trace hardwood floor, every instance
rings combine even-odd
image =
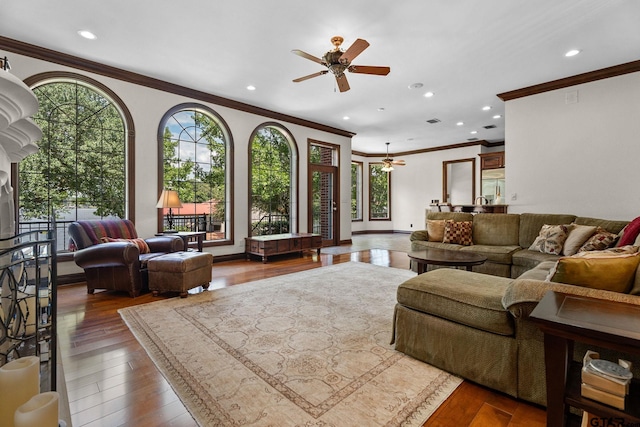
[[[70,405],[73,426],[197,426],[195,422],[117,313],[119,308],[151,302],[171,295],[152,297],[149,293],[133,299],[122,293],[96,291],[95,295],[87,295],[85,283],[59,287],[58,295],[58,336]],[[544,426],[546,421],[545,410],[465,381],[425,424],[425,426],[456,426],[490,427]],[[362,239],[351,247],[359,252],[328,254],[305,253],[303,257],[293,256],[279,257],[265,265],[260,262],[240,260],[213,264],[214,278],[210,286],[210,290],[289,273],[350,261],[356,261],[407,269],[410,263],[405,252],[382,249],[362,249]],[[336,252],[347,252],[350,247],[341,247]],[[376,245],[380,246],[380,236],[376,236]],[[389,235],[388,239],[400,239],[395,235]],[[408,240],[406,234],[400,238]]]

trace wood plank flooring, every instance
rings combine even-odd
[[[119,426],[197,426],[171,388],[116,312],[119,308],[146,303],[174,296],[165,294],[155,298],[148,293],[136,298],[130,298],[124,293],[96,291],[95,295],[87,295],[85,283],[59,287],[58,295],[58,336],[74,427]],[[545,426],[546,418],[544,410],[474,384],[466,380],[427,422],[424,426],[521,427]],[[278,257],[266,264],[260,262],[239,260],[213,264],[214,277],[209,289],[215,289],[275,276],[350,261],[356,261],[408,269],[409,261],[405,252],[382,249],[369,249],[351,253],[325,254],[305,253],[303,257],[293,256]],[[350,248],[340,247],[345,252]]]

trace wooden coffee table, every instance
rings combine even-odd
[[[413,250],[408,253],[409,258],[417,263],[417,271],[419,275],[425,272],[429,264],[434,265],[457,267],[466,267],[467,271],[472,271],[472,267],[483,264],[487,259],[486,257],[481,255],[464,251],[451,250],[431,248],[425,248],[427,249]]]

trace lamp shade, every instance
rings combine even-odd
[[[180,200],[176,191],[174,190],[163,189],[159,199],[156,206],[158,208],[181,208],[182,204]]]

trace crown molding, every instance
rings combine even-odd
[[[550,91],[604,79],[640,71],[640,60],[639,60],[584,73],[523,88],[498,94],[496,95],[504,101],[506,101]]]
[[[476,141],[468,142],[428,148],[416,150],[393,153],[389,153],[389,156],[393,157],[410,155],[454,149],[480,145],[486,147],[491,147],[504,146],[506,142],[502,141],[491,142],[484,140],[480,140]],[[352,155],[367,157],[385,157],[387,153],[367,153],[355,151],[352,151]]]

